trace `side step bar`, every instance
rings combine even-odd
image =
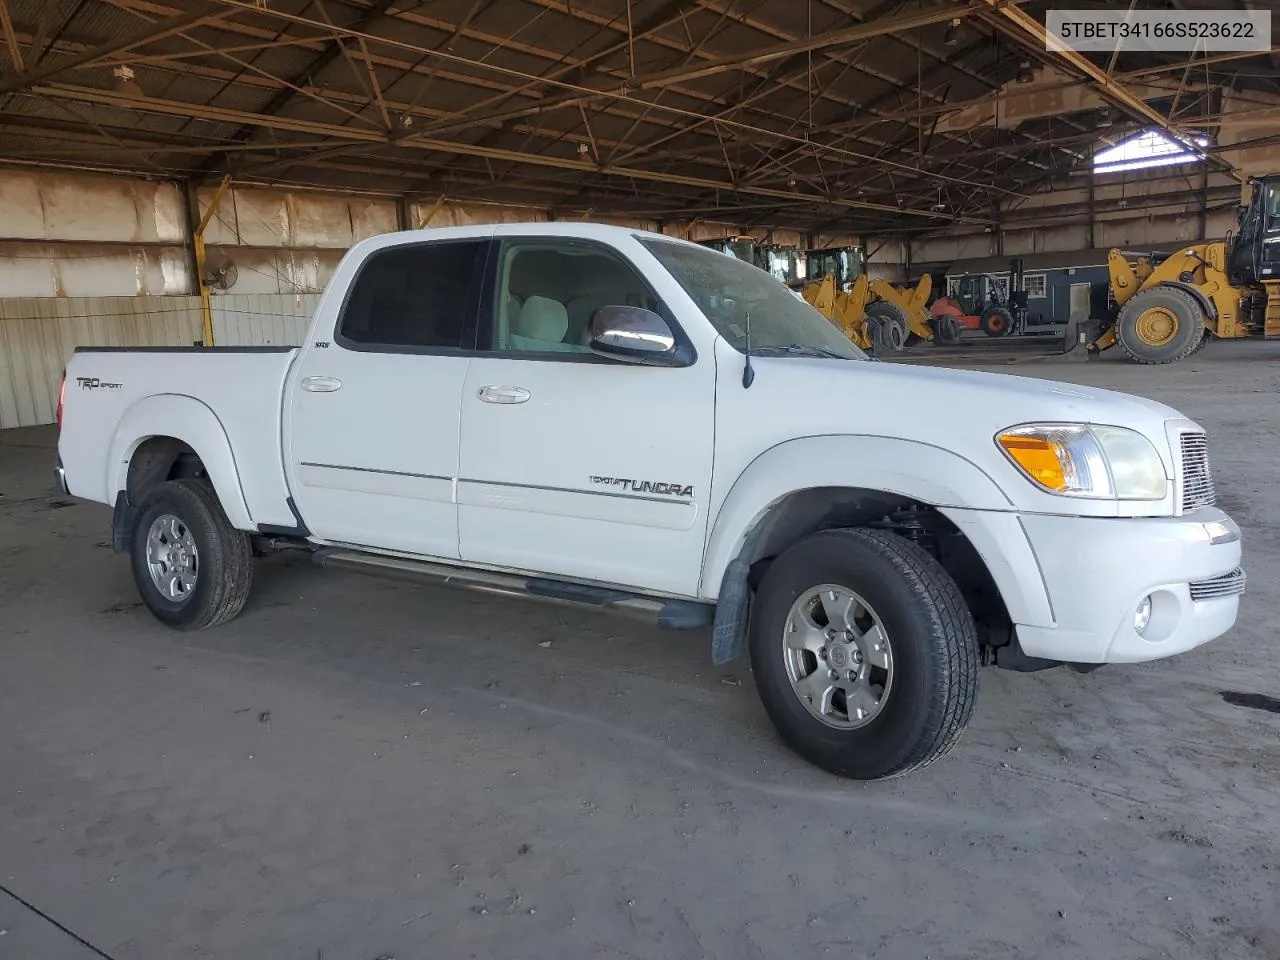
[[[312,558],[318,565],[414,581],[425,581],[503,595],[539,599],[561,604],[588,605],[631,616],[670,629],[699,629],[712,625],[715,608],[712,604],[684,600],[647,597],[612,588],[455,567],[443,564],[384,556],[337,548],[325,548],[312,553]]]

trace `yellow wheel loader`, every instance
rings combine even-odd
[[[844,291],[845,278],[839,269],[830,269],[817,278],[811,269],[810,276],[815,278],[804,286],[801,293],[805,300],[840,328],[859,346],[880,355],[900,352],[911,343],[922,341],[959,342],[959,329],[953,323],[935,331],[926,305],[931,291],[931,277],[925,273],[914,289],[899,289],[881,279],[871,280],[865,272],[859,272]],[[821,262],[821,257],[838,251],[808,251],[809,264]]]
[[[881,355],[900,352],[911,343],[922,341],[959,342],[959,329],[952,323],[948,333],[935,334],[926,306],[931,288],[931,277],[926,273],[913,290],[898,289],[882,279],[869,280],[866,274],[859,274],[848,293],[840,291],[835,276],[830,273],[820,280],[807,284],[801,292],[806,301],[840,328],[859,346]]]
[[[1108,254],[1111,294],[1118,308],[1088,348],[1094,354],[1118,344],[1131,360],[1147,364],[1162,364],[1184,359],[1214,338],[1272,337],[1280,333],[1280,174],[1254,180],[1251,201],[1241,214],[1239,234],[1224,241],[1188,245],[1154,265],[1147,257],[1131,263],[1121,251],[1113,249]]]

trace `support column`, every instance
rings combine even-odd
[[[1090,146],[1087,194],[1087,237],[1089,250],[1097,247],[1095,232],[1095,196],[1096,176],[1094,170],[1094,147]]]
[[[211,307],[211,292],[207,282],[207,269],[204,233],[230,183],[230,173],[223,177],[207,209],[192,232],[192,248],[195,261],[196,273],[202,313],[203,347],[214,347],[214,336]]]
[[[1209,172],[1207,163],[1201,162],[1201,182],[1198,209],[1198,230],[1195,240],[1207,240],[1207,214],[1209,179]]]
[[[198,259],[195,250],[194,238],[200,218],[196,180],[189,179],[183,182],[183,201],[184,235],[186,240],[188,267],[190,282],[187,292],[192,295],[198,295],[200,286],[200,272]]]

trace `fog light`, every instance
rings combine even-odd
[[[1134,629],[1138,635],[1143,635],[1147,628],[1150,622],[1152,609],[1152,601],[1149,595],[1143,598],[1136,607],[1134,614]]]

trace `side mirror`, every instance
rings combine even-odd
[[[687,366],[688,358],[678,344],[669,324],[655,312],[636,306],[606,306],[597,310],[592,317],[589,346],[592,352],[605,357],[631,363],[670,366]]]

